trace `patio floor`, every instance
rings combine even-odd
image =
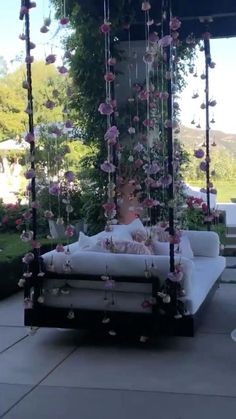
[[[23,325],[22,293],[0,302],[0,418],[13,419],[112,419],[200,419],[235,419],[236,411],[236,343],[230,338],[230,333],[236,326],[236,284],[223,283],[217,291],[213,300],[209,307],[202,324],[194,338],[180,337],[159,338],[150,345],[120,342],[111,337],[107,340],[96,341],[91,335],[70,330],[66,331],[54,329],[41,329],[33,336],[28,336],[27,331]],[[234,275],[236,270],[230,269]]]

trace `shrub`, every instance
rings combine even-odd
[[[24,205],[16,204],[4,204],[2,200],[0,202],[0,231],[5,232],[14,232],[26,223],[26,214],[28,210],[28,207]]]

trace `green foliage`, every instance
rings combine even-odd
[[[211,210],[212,219],[210,223],[206,222],[207,208],[207,204],[200,198],[188,197],[186,200],[186,206],[182,210],[181,221],[180,225],[182,229],[195,230],[206,230],[210,227],[210,231],[214,231],[220,236],[220,241],[223,245],[225,242],[225,236],[226,232],[225,219],[223,212]]]
[[[41,184],[44,179],[46,174],[49,180],[58,175],[60,171],[71,170],[77,173],[80,169],[81,165],[81,159],[89,153],[90,153],[92,148],[82,143],[82,141],[78,138],[70,138],[62,125],[63,124],[52,124],[48,125],[44,125],[40,126],[37,137],[38,137],[37,142],[36,157],[37,173]]]
[[[226,150],[222,149],[223,148],[212,147],[210,151],[211,162],[210,163],[210,171],[213,172],[212,179],[213,183],[218,180],[225,181],[232,181],[233,178],[236,178],[236,161],[235,157]],[[205,173],[199,169],[199,165],[202,159],[198,159],[193,156],[193,150],[186,147],[186,151],[189,157],[189,162],[185,169],[184,173],[184,177],[187,182],[192,183],[201,180],[203,184],[205,180]]]
[[[207,223],[204,222],[204,217],[202,212],[198,209],[190,208],[183,210],[182,215],[181,222],[182,220],[182,228],[185,229],[197,231],[206,231],[208,228]],[[224,223],[222,222],[218,222],[216,219],[210,226],[210,230],[216,232],[219,236],[221,245],[226,243],[226,227]]]
[[[88,154],[81,159],[81,166],[79,176],[81,189],[82,207],[82,217],[89,226],[89,231],[91,234],[99,232],[103,228],[105,223],[104,212],[102,206],[106,199],[106,192],[107,176],[102,172],[100,168],[100,164],[102,161],[102,157],[100,153],[95,146],[93,147]]]
[[[181,219],[183,227],[186,228],[190,230],[202,230],[204,225],[204,219],[205,215],[200,207],[191,207],[193,208],[188,207],[188,208],[183,209]]]
[[[0,206],[0,231],[3,232],[14,232],[18,230],[16,229],[22,228],[22,230],[26,222],[24,219],[23,214],[27,211],[28,207],[24,205],[16,204],[4,204],[2,200],[1,199]]]
[[[82,199],[81,192],[78,185],[74,185],[72,189],[71,187],[68,197],[68,191],[62,187],[61,192],[59,196],[53,196],[49,195],[48,190],[48,186],[40,187],[37,195],[40,203],[40,208],[38,212],[38,217],[41,218],[41,224],[45,226],[44,231],[48,228],[47,221],[43,222],[44,218],[44,212],[48,210],[52,211],[55,219],[59,218],[63,218],[66,223],[66,219],[67,221],[66,205],[64,201],[70,199],[70,204],[73,209],[73,213],[71,213],[70,221],[73,220],[78,220],[82,218],[82,207],[83,203]]]
[[[67,135],[55,124],[49,125],[42,125],[39,129],[37,143],[36,157],[35,159],[37,172],[39,183],[45,182],[49,182],[54,176],[58,176],[59,171],[62,171],[66,169],[66,165],[65,156],[70,150],[68,146],[68,140]],[[58,131],[58,134],[53,133]]]
[[[83,158],[84,158],[92,153],[94,148],[82,143],[79,139],[75,140],[71,140],[68,144],[70,151],[67,155],[66,153],[65,159],[66,165],[68,169],[74,171],[79,177],[79,172],[81,171]]]
[[[12,232],[1,232],[0,237],[0,299],[5,298],[21,290],[18,285],[18,282],[21,277],[23,267],[22,262],[22,258],[25,253],[31,250],[31,244],[28,242],[23,242],[20,238],[20,234],[15,234]],[[58,242],[57,240],[40,239],[42,253],[52,250]],[[67,239],[63,244],[67,244],[68,243]]]
[[[43,61],[32,63],[33,97],[34,95],[34,121],[35,125],[43,123],[55,122],[63,120],[62,112],[65,99],[65,79],[57,71],[54,65],[46,66]],[[25,112],[27,101],[27,91],[21,88],[22,81],[26,78],[25,65],[21,65],[15,72],[8,74],[0,79],[0,140],[21,135],[27,128],[28,117]],[[58,105],[53,109],[49,110],[43,105],[47,99],[52,99],[52,91],[57,89],[60,93],[60,98],[54,99]]]
[[[39,137],[37,141],[36,163],[37,177],[37,189],[38,187],[37,197],[40,203],[39,216],[43,217],[44,211],[48,210],[52,211],[55,217],[62,217],[65,222],[67,217],[66,210],[66,203],[69,199],[73,210],[70,219],[75,220],[81,219],[83,214],[82,207],[83,204],[80,178],[79,174],[83,164],[83,157],[91,153],[92,148],[85,145],[78,139],[68,139],[67,134],[62,131],[56,124],[49,126],[42,126],[39,131]],[[55,181],[60,182],[60,194],[57,196],[49,195],[48,191],[50,182]],[[69,185],[65,180],[64,173],[69,170],[74,172],[75,176],[74,182]],[[57,136],[53,133],[55,129],[59,130]],[[85,171],[89,168],[85,167]]]
[[[25,102],[20,93],[20,88],[15,88],[16,86],[4,78],[0,80],[0,139],[8,138],[24,131],[26,122],[26,115],[24,112],[25,107]]]
[[[12,261],[14,258],[22,256],[24,253],[30,250],[30,244],[22,241],[20,238],[20,234],[15,232],[16,233],[12,232],[7,231],[9,232],[1,232],[0,239],[0,250],[1,248],[0,257],[0,263],[8,261]]]
[[[100,204],[106,200],[106,191],[107,177],[100,171],[100,164],[107,158],[107,151],[104,138],[107,122],[106,117],[101,116],[98,111],[99,104],[104,101],[106,96],[104,78],[104,36],[99,31],[99,27],[103,21],[103,17],[97,11],[97,3],[83,2],[72,0],[67,4],[67,14],[70,18],[70,24],[73,31],[65,41],[65,49],[74,52],[70,61],[74,93],[69,104],[78,119],[78,124],[86,134],[86,143],[95,145],[97,149],[93,156],[85,157],[80,176],[84,200],[85,215],[95,230],[104,219],[101,214]],[[120,140],[123,146],[128,144],[129,151],[123,153],[123,162],[119,161],[119,166],[128,169],[130,179],[137,174],[132,165],[127,162],[127,156],[132,153],[133,144],[128,137],[127,130],[130,125],[131,117],[137,114],[132,112],[130,102],[127,106],[119,103],[119,115],[117,123],[120,134]],[[120,38],[120,32],[125,20],[132,21],[134,17],[130,7],[125,0],[110,3],[111,29],[111,40]],[[194,55],[194,50],[182,45],[179,52],[180,61],[177,71],[179,76],[177,86],[180,91],[184,84],[183,76],[186,66],[186,60],[190,61]],[[161,152],[157,153],[159,165],[166,170],[166,135],[162,132],[161,141]],[[118,62],[124,60],[124,53],[121,49],[119,42],[112,42],[112,55]],[[145,128],[142,123],[146,116],[146,107],[143,101],[138,112],[140,116],[139,133],[145,132]],[[178,168],[176,172],[181,180],[180,172],[182,163],[186,160],[186,156],[178,145]],[[166,209],[168,200],[168,193],[162,191],[154,197],[165,203]],[[61,4],[59,0],[52,0],[56,7],[58,16],[61,12]],[[176,200],[180,201],[181,193],[181,184],[176,192]],[[123,175],[124,171],[120,167],[119,174]],[[163,71],[165,71],[165,63],[163,63]],[[158,77],[162,78],[158,70]],[[164,91],[166,86],[161,86]]]

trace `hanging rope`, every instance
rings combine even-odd
[[[210,36],[209,38],[206,31],[204,39],[204,43],[205,65],[205,102],[206,106],[205,115],[205,130],[206,152],[206,186],[207,208],[207,216],[210,218],[207,222],[207,229],[210,230],[211,228],[211,224],[210,219],[211,215],[210,200],[210,131],[209,108],[209,66],[211,62],[210,47]]]
[[[168,162],[168,174],[171,178],[171,182],[168,187],[168,202],[169,224],[169,233],[170,237],[174,237],[175,232],[174,229],[174,183],[173,160],[173,113],[172,80],[172,48],[171,43],[165,48],[165,52],[166,70],[167,74],[170,74],[166,81],[168,95],[167,104],[167,119],[168,123],[165,127],[167,134],[167,140]],[[163,0],[163,32],[164,36],[171,36],[170,24],[171,18],[171,0]],[[170,272],[175,272],[175,266],[174,243],[170,242]]]

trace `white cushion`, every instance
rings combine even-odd
[[[110,231],[103,231],[99,233],[92,237],[97,240],[103,239],[110,238],[118,240],[132,240],[132,238],[131,234],[127,228],[127,226],[125,225],[115,225],[111,227],[113,229]]]
[[[161,242],[157,240],[155,241],[154,241],[152,245],[154,254],[157,255],[169,255],[169,242]],[[176,247],[175,245],[175,249],[176,251]]]
[[[146,254],[150,255],[151,253],[147,246],[146,247],[144,243],[136,242],[138,241],[122,240],[112,240],[113,245],[114,247],[113,251],[106,247],[106,239],[104,240],[98,240],[96,244],[89,247],[88,251],[101,252],[121,253],[130,254]]]
[[[179,248],[179,253],[181,253],[181,255],[187,258],[192,259],[194,256],[191,246],[190,241],[187,235],[184,234],[181,236]]]
[[[78,244],[79,250],[87,250],[92,246],[96,245],[97,239],[92,236],[90,237],[86,235],[82,232],[80,232],[79,235]]]
[[[139,231],[142,231],[146,233],[146,229],[139,218],[137,218],[134,220],[129,224],[128,224],[124,226],[128,229],[127,230],[132,236]]]
[[[194,257],[193,252],[190,245],[190,242],[187,236],[183,235],[180,240],[180,244],[174,246],[175,252],[176,255],[180,255],[189,259],[191,259]],[[165,242],[155,241],[153,243],[153,248],[154,254],[159,255],[169,255],[169,242]]]
[[[86,235],[82,232],[80,232],[78,241],[79,249],[80,250],[88,250],[93,247],[93,251],[98,250],[99,246],[96,250],[97,243],[98,241],[106,239],[119,240],[117,241],[121,240],[132,241],[132,237],[128,230],[127,231],[126,225],[114,225],[116,226],[112,226],[112,230],[110,231],[103,231],[97,234],[92,236],[88,236]]]
[[[188,236],[194,255],[194,256],[217,257],[219,254],[220,244],[219,237],[217,233],[212,231],[199,231],[185,230],[182,235]]]

